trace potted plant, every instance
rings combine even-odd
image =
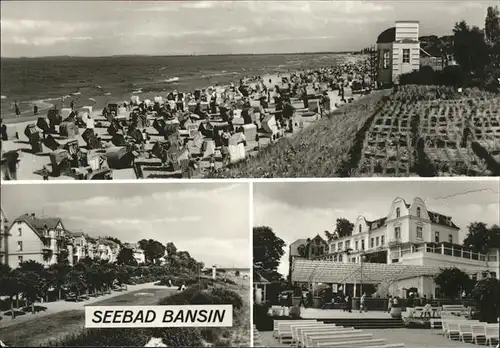
[[[391,309],[390,314],[392,318],[401,318],[402,315],[401,300],[399,297],[396,297],[392,300],[394,301]]]

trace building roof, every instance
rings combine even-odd
[[[439,225],[457,229],[460,229],[453,222],[451,217],[445,216],[441,214],[430,211],[428,211],[429,216],[432,223]]]
[[[29,226],[40,236],[45,228],[50,229],[54,229],[61,223],[62,223],[61,219],[57,217],[39,218],[35,216],[28,214],[23,214],[15,219],[12,225],[17,222],[25,222]]]
[[[269,284],[270,282],[259,273],[255,271],[253,273],[253,283],[258,284],[256,283],[265,284]]]
[[[368,225],[370,230],[373,230],[381,227],[384,226],[387,219],[385,216],[384,218],[380,218],[376,220],[372,221],[366,221]]]
[[[300,256],[298,249],[301,245],[306,245],[307,243],[307,239],[297,239],[297,240],[290,244],[290,251],[289,256],[291,257],[296,256]]]
[[[396,28],[394,27],[387,29],[380,34],[377,39],[377,43],[392,43],[395,41],[396,37]]]

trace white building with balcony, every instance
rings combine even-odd
[[[71,235],[67,232],[62,223],[61,219],[54,217],[38,217],[34,214],[25,214],[15,219],[4,235],[5,251],[5,263],[12,268],[16,268],[24,261],[33,260],[42,264],[47,267],[56,263],[60,254],[66,256],[70,265],[72,262],[72,246]]]
[[[372,222],[361,216],[356,219],[352,235],[338,239],[329,241],[329,249],[327,253],[310,259],[298,258],[291,266],[291,282],[306,283],[316,282],[336,284],[356,296],[360,295],[360,283],[378,285],[382,282],[386,283],[393,295],[405,296],[401,289],[417,288],[420,294],[424,294],[429,297],[439,295],[439,289],[434,285],[433,276],[439,273],[441,268],[456,267],[466,272],[474,279],[478,280],[488,277],[500,277],[499,249],[490,250],[487,254],[474,253],[459,244],[459,230],[450,217],[428,210],[422,198],[415,198],[410,205],[401,198],[396,198],[392,203],[387,215]]]

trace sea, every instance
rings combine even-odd
[[[33,118],[33,106],[37,105],[42,116],[54,105],[67,107],[73,100],[76,106],[93,106],[98,109],[108,103],[129,100],[132,95],[137,94],[143,99],[165,94],[176,89],[184,92],[219,84],[226,85],[231,82],[238,83],[241,78],[266,75],[336,65],[342,54],[334,53],[313,53],[309,54],[232,55],[148,56],[78,57],[12,58],[1,58],[1,116],[4,121],[12,121],[15,116],[14,104],[16,101],[22,111],[20,121]]]

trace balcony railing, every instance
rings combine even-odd
[[[467,249],[457,245],[457,246],[451,244],[447,245],[442,243],[426,243],[419,245],[413,245],[409,247],[402,248],[400,255],[402,256],[406,254],[412,253],[419,252],[431,253],[444,255],[466,259],[481,261],[487,261],[487,254],[475,253]]]

